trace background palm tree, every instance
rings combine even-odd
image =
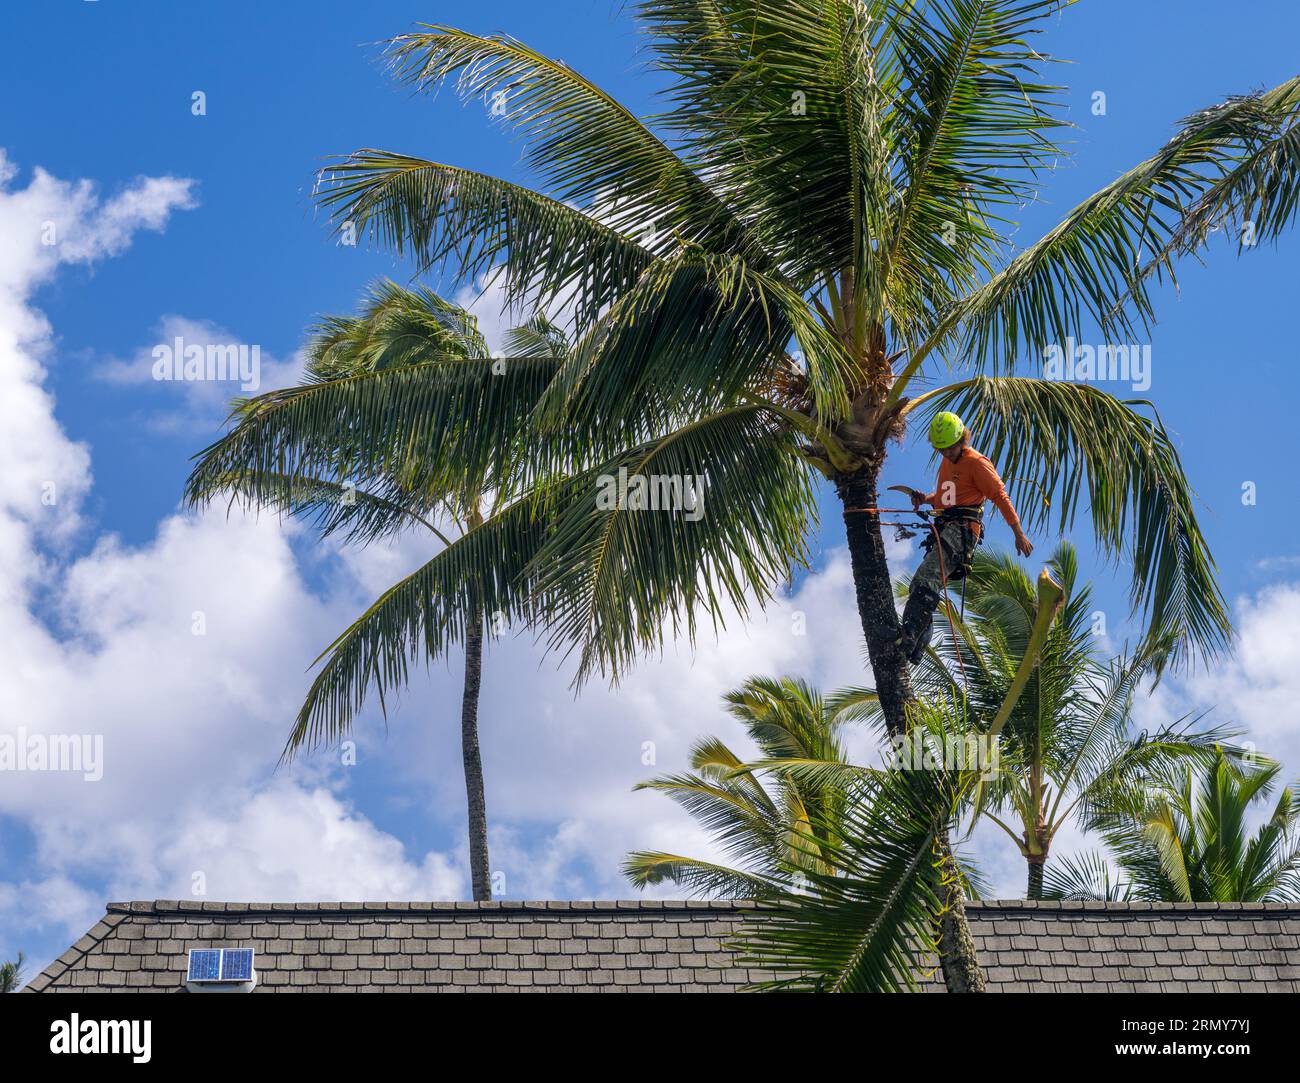
[[[962,783],[955,774],[874,769],[849,763],[838,734],[842,724],[858,716],[864,693],[848,690],[825,697],[798,679],[753,678],[724,698],[732,715],[743,723],[760,756],[746,763],[717,738],[706,738],[692,748],[690,774],[663,776],[637,786],[669,794],[714,836],[733,863],[726,865],[659,851],[629,853],[623,872],[638,887],[670,881],[690,891],[716,897],[755,899],[766,904],[763,920],[741,937],[738,947],[779,976],[760,987],[825,991],[876,991],[915,988],[925,954],[934,950],[942,884],[929,873]],[[961,869],[969,892],[975,870]]]
[[[1061,6],[1051,0],[788,0],[650,0],[636,6],[653,62],[667,78],[666,112],[645,122],[574,70],[512,39],[429,26],[391,43],[395,71],[423,91],[450,79],[520,134],[544,193],[444,163],[381,150],[359,150],[325,172],[319,198],[337,222],[413,259],[419,272],[447,263],[463,276],[495,275],[508,300],[530,312],[563,301],[572,320],[573,351],[527,398],[485,403],[475,431],[449,440],[427,417],[448,408],[427,379],[324,394],[313,411],[327,420],[347,403],[358,429],[384,436],[356,449],[350,465],[366,477],[393,468],[394,447],[435,473],[454,453],[474,458],[528,426],[542,498],[480,527],[500,609],[546,627],[550,645],[579,652],[578,676],[619,672],[666,637],[767,601],[805,557],[805,535],[814,516],[811,477],[829,478],[842,502],[859,614],[886,723],[901,734],[914,693],[902,653],[876,504],[879,477],[890,448],[917,410],[958,409],[1003,469],[1031,528],[1071,528],[1084,498],[1102,551],[1131,557],[1133,600],[1152,638],[1173,642],[1172,659],[1225,646],[1229,622],[1177,453],[1154,409],[1087,386],[1009,375],[1018,359],[1099,327],[1109,341],[1130,341],[1154,313],[1148,286],[1200,238],[1182,227],[1201,214],[1232,223],[1263,206],[1254,240],[1272,239],[1295,219],[1297,80],[1193,115],[1166,146],[1075,208],[1040,240],[1018,251],[1011,217],[1058,159],[1058,88],[1039,80],[1047,59],[1027,42]],[[392,591],[372,618],[404,629],[334,656],[347,669],[318,710],[335,718],[355,707],[358,684],[402,681],[408,655],[445,648],[447,607],[423,604],[434,576],[426,568]],[[594,480],[619,469],[707,477],[708,512],[697,521],[596,506]],[[334,438],[270,411],[257,422],[269,458],[295,476]],[[959,894],[949,897],[944,961],[951,988],[980,987]],[[909,399],[929,363],[963,361],[968,377]]]
[[[1089,900],[1116,896],[1147,901],[1192,902],[1243,902],[1294,901],[1300,898],[1300,806],[1293,790],[1285,787],[1265,820],[1252,835],[1249,829],[1250,807],[1269,797],[1281,768],[1272,761],[1238,763],[1221,751],[1207,763],[1166,769],[1157,782],[1128,788],[1094,813],[1090,825],[1101,831],[1122,878],[1111,884],[1105,860],[1090,854],[1050,870],[1047,897]]]
[[[1151,646],[1131,657],[1101,658],[1096,648],[1091,586],[1079,583],[1075,547],[1063,541],[1054,551],[1047,566],[1067,595],[1050,629],[1037,664],[1002,730],[996,774],[975,790],[974,822],[983,814],[1011,838],[1027,863],[1029,900],[1043,897],[1043,870],[1058,830],[1073,819],[1083,824],[1118,789],[1134,788],[1183,762],[1210,762],[1232,733],[1224,727],[1195,730],[1200,719],[1182,719],[1151,733],[1137,728],[1130,717],[1135,687],[1161,665],[1161,650]],[[951,623],[940,622],[946,634],[913,673],[923,695],[959,694],[975,718],[991,718],[1004,700],[1022,660],[1036,613],[1035,586],[1011,555],[979,549],[961,589],[961,609],[950,599],[944,603]]]
[[[773,885],[796,883],[803,870],[831,872],[824,851],[838,844],[845,799],[843,780],[812,771],[764,771],[747,764],[718,738],[705,738],[691,748],[691,774],[662,776],[635,787],[666,793],[712,833],[740,868],[653,850],[630,853],[622,871],[637,888],[669,881],[687,889],[723,898],[753,898],[769,893]],[[755,677],[724,697],[731,714],[744,725],[765,763],[848,765],[836,730],[853,701],[850,697],[824,697],[801,680]]]
[[[0,994],[18,991],[22,983],[22,970],[25,956],[20,951],[15,961],[6,961],[0,965]]]
[[[473,316],[427,289],[407,290],[387,281],[372,288],[359,317],[328,317],[316,329],[308,348],[307,384],[236,404],[236,439],[205,450],[186,490],[190,504],[204,504],[222,494],[249,505],[266,506],[314,521],[322,536],[334,535],[364,545],[414,525],[425,528],[444,546],[434,562],[457,564],[458,594],[427,602],[447,605],[464,639],[466,664],[461,713],[461,746],[466,789],[472,893],[475,901],[492,899],[485,791],[478,725],[484,630],[494,619],[474,570],[458,563],[484,521],[484,501],[497,506],[510,499],[519,482],[510,446],[502,446],[490,461],[449,463],[433,471],[401,460],[401,448],[392,453],[384,470],[360,472],[353,465],[357,447],[385,437],[358,425],[348,407],[323,415],[316,411],[325,394],[352,394],[376,374],[390,375],[400,387],[414,375],[431,376],[452,398],[491,395],[494,368],[531,369],[564,344],[551,324],[539,318],[509,332],[508,340],[520,357],[493,359]],[[347,710],[321,711],[319,705],[340,692],[338,668],[327,668],[315,679],[286,744],[285,757],[349,733],[353,716],[363,701],[367,683],[343,688],[342,695],[354,697]],[[333,432],[332,445],[320,444],[310,466],[288,471],[266,456],[258,438],[266,414],[304,416],[317,434]],[[405,631],[385,619],[388,591],[325,650],[333,658],[357,648],[357,639],[372,636],[386,638],[400,659]],[[424,423],[445,429],[469,424],[473,415],[429,412]],[[386,714],[385,681],[378,681],[380,703]],[[440,519],[451,536],[433,522]],[[429,642],[431,655],[440,644]]]

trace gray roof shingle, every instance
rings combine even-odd
[[[259,976],[258,992],[334,991],[737,991],[765,975],[736,961],[726,944],[752,903],[646,901],[442,903],[217,903],[162,900],[109,904],[105,918],[26,986],[30,992],[183,990],[189,949],[197,947],[253,947]],[[1300,991],[1300,904],[1110,904],[1007,901],[968,904],[968,915],[992,991]],[[938,973],[928,974],[926,989],[942,991]]]

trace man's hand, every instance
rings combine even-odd
[[[1029,557],[1033,551],[1033,545],[1023,530],[1017,530],[1015,537],[1015,548],[1018,554],[1024,557]]]
[[[926,495],[916,490],[912,490],[909,495],[911,500],[914,512],[919,512],[926,502]]]

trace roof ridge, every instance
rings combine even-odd
[[[758,904],[749,900],[498,900],[483,902],[459,901],[408,901],[252,903],[157,899],[107,903],[106,917],[133,914],[241,914],[502,913],[519,913],[734,912],[756,908]],[[1194,903],[1008,899],[967,901],[966,907],[974,912],[1011,911],[1134,913],[1141,912],[1186,913],[1237,912],[1263,913],[1300,912],[1300,902],[1202,902]]]
[[[406,914],[458,912],[471,913],[565,913],[672,912],[733,912],[755,908],[757,904],[749,900],[584,900],[572,901],[542,900],[498,900],[482,902],[458,901],[407,901],[255,903],[157,899],[107,903],[106,910],[113,915],[195,913],[247,914],[394,913]]]
[[[756,908],[758,904],[750,900],[500,900],[482,902],[462,901],[348,901],[259,903],[156,899],[107,903],[107,915],[178,913],[270,914],[281,913],[428,913],[432,912],[577,913],[695,911],[699,912],[718,911],[732,912]],[[1047,900],[1006,899],[966,901],[966,908],[978,911],[1009,910],[1034,911],[1149,912],[1300,912],[1300,902],[1182,902]]]
[[[1194,902],[1043,900],[1010,899],[966,901],[965,906],[968,910],[1075,911],[1114,913],[1119,912],[1198,913],[1227,912],[1300,912],[1300,902]]]

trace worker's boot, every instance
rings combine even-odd
[[[930,642],[933,624],[933,615],[940,601],[939,594],[923,585],[910,590],[901,621],[900,647],[912,664],[919,663]]]

